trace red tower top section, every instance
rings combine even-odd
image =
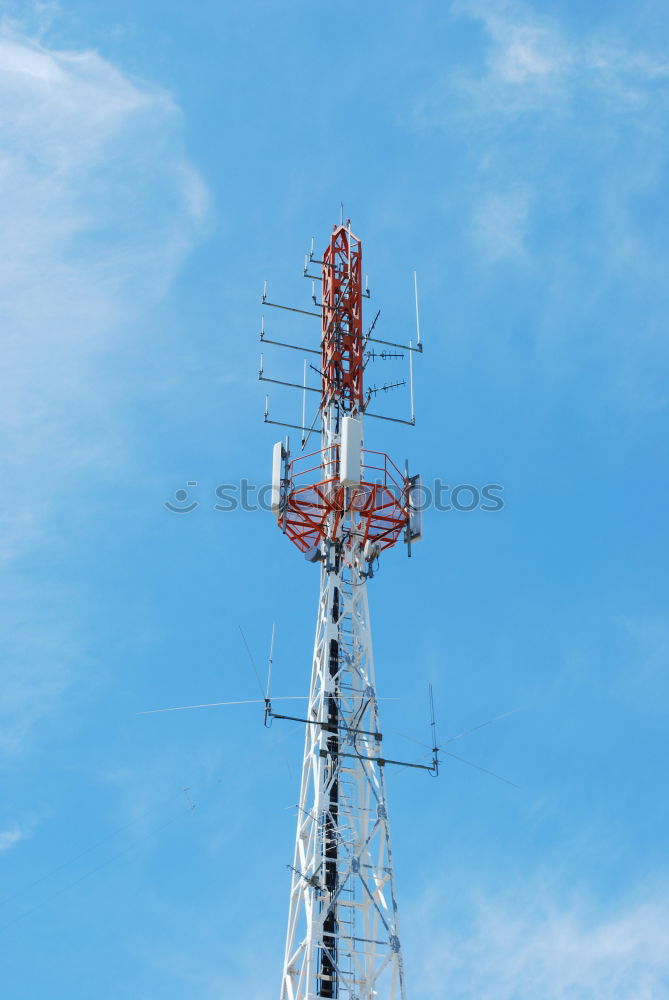
[[[322,335],[323,409],[335,398],[345,413],[354,414],[363,410],[363,369],[362,300],[362,259],[361,242],[351,233],[350,222],[346,225],[335,226],[328,246],[323,254],[322,275]]]
[[[362,449],[362,420],[366,406],[363,388],[365,345],[362,324],[362,253],[360,240],[353,235],[348,222],[334,228],[322,258],[322,386],[321,409],[323,424],[322,446],[320,450],[293,458],[279,441],[275,447],[273,486],[274,512],[280,527],[302,552],[321,552],[324,541],[341,545],[345,561],[371,558],[365,552],[379,552],[394,545],[410,521],[409,501],[411,481],[403,475],[386,455]]]

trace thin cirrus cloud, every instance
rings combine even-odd
[[[0,853],[4,853],[10,850],[22,841],[30,837],[32,830],[29,828],[21,825],[17,822],[15,822],[0,830]]]
[[[488,62],[489,72],[506,83],[521,84],[531,81],[536,86],[548,86],[571,70],[574,56],[557,23],[520,4],[509,3],[495,4],[480,0],[460,0],[452,6],[452,11],[480,21],[485,28],[489,42]]]
[[[592,359],[605,375],[596,389],[635,412],[655,412],[666,405],[667,350],[665,337],[669,248],[660,207],[666,203],[667,149],[664,139],[669,122],[669,64],[656,39],[639,31],[630,39],[614,21],[577,36],[560,20],[527,3],[460,0],[451,6],[451,17],[479,26],[473,43],[481,53],[475,69],[435,66],[431,83],[415,98],[407,125],[426,134],[448,135],[457,146],[464,169],[445,194],[444,207],[459,223],[474,265],[494,278],[500,262],[520,271],[527,290],[542,307],[529,321],[547,363],[574,364],[577,357]]]
[[[521,0],[497,3],[486,0],[456,0],[451,7],[452,14],[479,24],[484,46],[484,71],[476,75],[457,72],[454,77],[456,83],[477,104],[480,113],[507,118],[522,112],[545,109],[548,103],[573,115],[572,99],[587,90],[590,99],[596,93],[611,107],[623,107],[627,102],[641,109],[654,97],[651,87],[669,79],[669,62],[663,55],[655,53],[652,39],[637,38],[633,43],[617,29],[602,27],[577,38],[558,19]],[[436,99],[431,110],[439,114],[439,103]],[[581,112],[589,105],[587,100],[581,103]]]
[[[98,351],[119,334],[124,325],[165,293],[179,265],[200,233],[208,209],[206,188],[183,152],[180,112],[167,94],[128,78],[95,52],[55,52],[31,40],[6,35],[0,38],[0,109],[3,121],[0,215],[0,247],[5,264],[0,279],[0,309],[5,345],[0,413],[10,458],[28,461],[48,444],[99,391],[90,376],[103,379],[100,370],[90,371]]]
[[[669,112],[669,62],[612,34],[573,39],[560,24],[522,3],[493,4],[483,0],[460,0],[451,7],[455,15],[479,23],[484,59],[479,72],[454,70],[437,75],[432,86],[414,104],[413,124],[420,128],[465,132],[476,169],[475,184],[483,196],[510,201],[508,225],[514,238],[498,240],[496,228],[483,225],[481,205],[475,205],[473,231],[493,258],[522,255],[526,250],[527,216],[552,208],[565,215],[586,192],[613,229],[610,242],[627,261],[640,252],[643,256],[633,263],[637,275],[650,256],[624,205],[627,197],[650,188],[661,175],[667,156],[659,142]],[[592,191],[583,189],[596,179]]]
[[[3,361],[0,377],[0,456],[8,485],[0,521],[0,560],[7,574],[1,626],[0,756],[10,760],[31,746],[43,720],[57,711],[86,665],[86,629],[77,608],[82,594],[65,579],[50,580],[45,572],[23,576],[21,559],[59,534],[62,497],[78,489],[79,504],[87,505],[87,473],[122,467],[129,444],[123,438],[124,384],[108,357],[124,345],[138,322],[165,296],[183,260],[204,231],[208,217],[208,192],[184,150],[182,113],[167,93],[130,77],[94,51],[57,51],[3,23],[0,27],[0,114],[4,123],[0,143],[0,251],[4,265],[0,277],[0,322],[3,333]]]
[[[655,894],[646,900],[602,910],[584,896],[572,903],[560,903],[542,886],[515,886],[512,898],[470,898],[465,917],[446,928],[440,921],[441,904],[433,895],[416,908],[413,936],[422,928],[424,945],[417,944],[414,958],[416,986],[424,1000],[440,1000],[445,996],[456,996],[461,1000],[593,1000],[658,1000],[669,989],[669,896]]]

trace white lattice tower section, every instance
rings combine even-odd
[[[281,1000],[308,1000],[319,997],[336,997],[354,1000],[405,998],[404,984],[383,766],[378,764],[382,744],[376,737],[379,727],[366,583],[355,570],[328,570],[323,566],[308,716],[302,777]],[[330,727],[321,725],[321,720],[331,720]]]

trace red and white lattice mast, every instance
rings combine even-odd
[[[320,450],[291,458],[287,441],[274,446],[272,509],[279,526],[311,562],[321,562],[320,592],[308,708],[304,720],[306,732],[281,993],[281,1000],[314,1000],[318,998],[405,1000],[405,984],[384,772],[389,760],[383,757],[366,586],[380,553],[394,545],[402,535],[408,546],[421,532],[412,501],[418,478],[401,473],[386,455],[363,448],[363,419],[374,390],[365,392],[363,372],[373,352],[369,342],[388,344],[363,332],[362,309],[363,298],[361,245],[348,224],[335,227],[322,259],[322,303],[322,332],[320,348]],[[268,697],[266,718],[279,718]]]

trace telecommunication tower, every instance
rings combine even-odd
[[[343,221],[333,231],[321,260],[307,254],[303,273],[312,280],[313,310],[293,310],[321,318],[320,347],[297,348],[318,357],[319,389],[308,389],[305,360],[303,385],[266,377],[261,356],[259,379],[302,389],[304,398],[301,425],[270,420],[267,402],[264,421],[301,430],[302,451],[293,457],[288,439],[273,446],[272,511],[280,528],[311,562],[320,563],[320,590],[308,707],[303,719],[274,712],[268,686],[264,721],[291,718],[305,725],[305,741],[280,1000],[331,998],[350,1000],[405,1000],[405,983],[384,771],[387,764],[404,764],[384,757],[375,678],[367,587],[381,553],[402,539],[408,548],[420,537],[419,478],[400,471],[387,455],[364,449],[363,420],[375,395],[403,382],[365,389],[364,374],[370,360],[405,357],[386,348],[409,352],[411,419],[398,422],[414,424],[412,354],[422,351],[416,295],[417,341],[405,346],[373,337],[377,316],[366,333],[363,328],[363,283],[361,242]],[[306,427],[306,391],[320,393],[314,424]],[[318,422],[320,426],[320,448],[305,454],[307,444]],[[268,339],[262,322],[261,341],[293,349],[294,345]],[[436,747],[431,765],[410,765],[436,773],[438,760]],[[308,273],[314,265],[321,268],[320,276]],[[277,306],[268,300],[266,285],[262,303]],[[315,290],[320,280],[320,302]]]

